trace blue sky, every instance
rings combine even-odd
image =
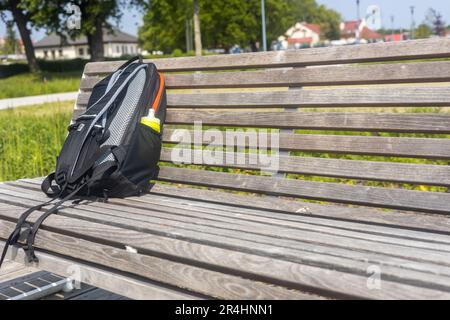
[[[382,15],[383,26],[387,28],[391,28],[390,16],[394,14],[395,20],[395,28],[409,28],[411,24],[410,6],[415,6],[415,20],[418,24],[424,21],[426,13],[431,6],[441,13],[447,25],[450,25],[450,0],[366,0],[361,0],[361,16],[364,16],[368,6],[374,4],[380,6]],[[348,20],[356,18],[356,0],[315,0],[319,3],[340,12],[343,17]]]
[[[450,24],[450,5],[449,0],[361,0],[361,17],[365,14],[366,8],[370,5],[375,4],[381,6],[383,26],[387,28],[391,28],[390,16],[395,15],[395,28],[409,28],[411,21],[409,7],[413,4],[416,8],[415,18],[417,23],[421,23],[425,18],[428,8],[433,7],[443,14],[444,19],[449,26]],[[356,15],[356,0],[316,0],[318,3],[323,4],[338,11],[346,20],[355,19]],[[142,18],[142,14],[135,11],[125,11],[120,26],[123,31],[136,35],[138,26],[141,22]],[[33,31],[33,40],[40,40],[45,34],[44,30]],[[0,37],[5,34],[5,25],[0,20]]]

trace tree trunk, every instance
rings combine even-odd
[[[14,0],[16,1],[11,1],[11,8],[12,14],[17,26],[24,46],[28,64],[31,72],[39,72],[40,70],[35,54],[33,43],[32,43],[30,30],[27,27],[27,20],[25,16],[20,8],[18,8],[19,0]]]
[[[195,46],[196,56],[201,56],[202,54],[202,45],[201,34],[200,19],[200,15],[199,0],[194,0],[194,24],[195,42]]]
[[[96,28],[93,34],[89,34],[87,35],[88,43],[90,51],[91,59],[93,61],[104,61],[105,59],[104,55],[103,34],[103,26],[102,19],[97,17],[96,22]]]

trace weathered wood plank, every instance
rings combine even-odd
[[[292,230],[301,230],[302,233],[310,231],[345,237],[402,245],[408,247],[433,249],[441,252],[450,251],[450,239],[447,235],[428,234],[428,233],[375,226],[370,226],[371,234],[367,234],[367,226],[363,224],[358,224],[333,220],[303,217],[298,220],[293,219],[289,220],[282,219],[277,215],[264,216],[264,212],[256,211],[247,212],[243,209],[237,210],[234,214],[232,206],[222,210],[215,207],[206,210],[178,204],[172,205],[159,201],[153,197],[139,197],[128,200],[113,200],[107,204],[95,202],[90,203],[86,206],[82,205],[78,209],[94,210],[94,212],[106,214],[110,216],[117,212],[121,218],[122,212],[127,212],[127,216],[131,219],[135,217],[143,221],[159,221],[163,223],[170,223],[164,219],[183,222],[185,226],[191,224],[198,225],[189,228],[206,227],[226,229],[233,228],[237,231],[245,233],[252,233],[256,232],[261,235],[274,236],[280,239],[306,240],[298,237],[297,232]],[[32,198],[38,201],[43,198],[37,188],[32,189],[28,187],[9,185],[6,190],[1,190],[0,192],[15,196]],[[308,239],[313,240],[314,236],[310,235]],[[148,210],[148,204],[151,205],[152,210]],[[233,236],[240,238],[239,234]]]
[[[308,90],[274,91],[219,93],[178,93],[168,94],[167,101],[168,106],[174,108],[203,108],[242,107],[244,108],[253,107],[363,107],[428,106],[450,106],[450,87],[446,86],[428,87],[393,87],[318,89]]]
[[[184,300],[191,300],[198,299],[198,296],[184,292],[171,289],[148,282],[138,279],[128,277],[96,266],[84,264],[81,261],[68,259],[67,256],[55,255],[38,251],[35,253],[39,259],[39,268],[45,270],[58,274],[66,276],[75,276],[72,272],[76,269],[79,280],[84,283],[126,296],[133,299],[144,299],[151,300],[155,299]],[[24,252],[21,250],[8,253],[9,257],[22,265],[28,265]],[[4,247],[4,242],[0,241],[0,247]]]
[[[335,135],[296,134],[290,133],[279,133],[279,149],[287,151],[301,151],[306,152],[363,154],[386,156],[406,157],[440,159],[450,159],[450,139],[440,138],[418,138],[396,137],[358,136]],[[194,142],[194,134],[193,130],[166,128],[162,137],[164,143],[170,143],[179,144],[184,147]],[[235,138],[235,147],[248,147],[248,143],[245,138],[250,136],[255,133],[238,131],[232,133]],[[204,145],[222,147],[222,144],[214,140],[215,137],[208,136],[204,136],[201,142]],[[272,143],[270,133],[267,136],[267,146],[276,145]]]
[[[365,292],[364,295],[369,295],[373,297],[374,293],[377,296],[381,294],[381,296],[391,295],[395,293],[388,292],[378,293],[372,292],[366,292],[365,285],[365,281],[361,282],[357,280],[357,276],[344,273],[340,273],[343,278],[334,278],[333,281],[335,282],[333,286],[335,293],[337,288],[339,288],[341,280],[352,281],[352,287],[356,285],[356,288],[352,288],[352,291],[357,289],[361,284],[361,291]],[[308,279],[312,279],[315,278],[316,272],[322,273],[319,276],[321,280],[320,282],[320,286],[324,286],[327,282],[330,277],[336,276],[336,271],[327,270],[325,273],[320,272],[320,269],[313,267],[307,266],[303,266],[295,272],[297,278],[303,274],[303,270],[308,275]],[[245,255],[245,261],[251,261],[255,266],[248,270],[252,270],[255,268],[262,268],[265,270],[269,269],[268,261],[263,262],[260,257],[258,260],[250,255]],[[275,269],[279,272],[281,277],[285,277],[290,274],[287,272],[281,272],[279,271],[284,269],[280,261],[274,260],[273,261],[278,263]],[[235,255],[238,253],[229,253],[223,257],[231,258],[238,263],[242,263],[244,261],[240,259],[235,259]],[[178,245],[179,252],[183,252],[185,254],[192,251],[188,249],[189,248]],[[106,229],[102,228],[103,232],[98,232],[96,233],[104,235],[111,234],[112,237],[114,233],[107,232]],[[396,283],[394,287],[392,287],[388,280],[387,282],[383,284],[393,288],[397,286],[404,287],[404,285]],[[143,239],[141,234],[141,237],[132,239],[140,240],[144,243],[148,243],[148,240]],[[196,250],[191,252],[193,252],[206,254],[207,251],[203,250]],[[413,287],[411,287],[408,295],[412,294],[416,294],[413,289]],[[158,239],[157,244],[158,248],[161,248],[162,243]],[[122,236],[124,233],[123,231],[117,234]],[[216,262],[215,258],[211,256],[212,261]],[[87,230],[93,230],[93,225]],[[60,245],[56,244],[57,248],[61,247]],[[64,228],[69,228],[66,224]],[[353,277],[353,279],[348,279],[348,277]],[[53,219],[60,218],[55,216]],[[423,294],[421,289],[419,293]],[[82,226],[79,230],[83,230]],[[77,246],[76,242],[73,246]],[[383,286],[383,290],[387,287]],[[290,270],[293,270],[291,265]],[[74,239],[70,241],[73,243]],[[59,238],[62,236],[58,236],[58,240]],[[154,239],[154,236],[150,237]],[[86,231],[86,226],[84,229]],[[43,246],[45,244],[42,242]],[[158,269],[157,273],[160,271]],[[326,274],[327,276],[323,278]],[[49,241],[47,238],[47,242]],[[362,278],[366,279],[365,277]]]
[[[362,62],[388,61],[446,57],[450,56],[450,39],[441,38],[410,41],[405,41],[398,43],[383,43],[336,47],[307,49],[233,55],[223,55],[199,57],[156,59],[152,61],[146,60],[148,62],[154,62],[162,72],[179,71],[190,71],[232,69],[238,69],[276,67],[298,67],[310,65],[319,65],[340,64]],[[84,73],[89,75],[93,74],[114,72],[124,61],[115,61],[111,62],[88,63],[85,68]]]
[[[169,109],[167,113],[166,123],[180,125],[193,125],[195,121],[201,121],[203,125],[261,128],[299,129],[320,130],[331,130],[389,132],[443,133],[450,133],[450,115],[446,114],[410,114],[378,113],[333,113],[315,112],[311,113],[305,112],[262,112],[240,111],[176,110]]]
[[[279,161],[278,172],[287,173],[358,179],[407,183],[417,184],[432,185],[450,186],[450,167],[442,165],[434,165],[412,164],[387,162],[349,160],[305,157],[280,155],[278,161]],[[218,167],[237,168],[255,170],[264,170],[266,166],[260,163],[255,163],[250,160],[250,154],[222,152],[221,156],[223,163],[213,165]],[[163,148],[161,154],[161,161],[168,162],[175,162],[172,153],[178,154],[180,152],[193,155],[194,149],[181,149],[182,151],[171,148]],[[226,163],[225,159],[230,159],[234,157],[245,160],[241,163]],[[207,160],[195,164],[199,165],[211,165]],[[215,154],[220,154],[217,150]]]
[[[186,186],[182,187],[164,184],[155,184],[151,190],[152,194],[164,195],[174,197],[178,199],[197,200],[197,205],[204,205],[211,204],[218,205],[235,206],[238,210],[241,208],[262,209],[271,212],[281,212],[290,215],[305,215],[313,217],[327,217],[338,220],[351,221],[360,223],[364,223],[419,230],[426,232],[434,232],[450,234],[450,219],[448,216],[432,215],[419,213],[401,212],[387,212],[376,209],[364,207],[353,207],[311,203],[307,203],[300,201],[292,200],[266,195],[259,196],[238,194],[214,190],[198,189]]]
[[[339,85],[366,84],[399,83],[437,82],[450,81],[450,62],[444,61],[442,62],[434,62],[376,65],[342,66],[331,66],[319,68],[308,68],[280,69],[260,71],[236,72],[206,73],[178,74],[165,74],[166,88],[171,89],[192,89],[215,88],[245,88],[268,87]],[[82,78],[79,88],[84,91],[91,91],[94,85],[103,78],[98,76]]]
[[[36,237],[35,246],[60,254],[108,267],[112,266],[116,269],[134,274],[182,288],[187,288],[192,291],[207,295],[224,299],[303,299],[315,297],[301,293],[295,290],[289,290],[284,288],[230,275],[160,258],[137,253],[132,253],[125,250],[57,233],[41,230]],[[0,220],[0,235],[4,238],[13,230],[15,223]]]
[[[281,91],[237,92],[207,93],[167,93],[167,107],[172,108],[241,108],[258,107],[262,108],[291,107],[396,107],[403,106],[407,107],[420,106],[450,106],[450,86],[429,86],[425,87],[417,87],[353,88],[321,89]],[[90,93],[79,93],[77,103],[78,107],[87,105]]]
[[[308,199],[354,204],[388,208],[404,210],[423,211],[434,213],[450,214],[450,209],[448,205],[450,199],[450,194],[446,193],[413,191],[398,189],[362,186],[299,180],[237,174],[169,167],[161,167],[158,179],[164,181],[231,189],[235,190],[296,197]]]
[[[284,239],[294,239],[298,241],[317,241],[311,252],[319,253],[319,243],[324,241],[324,234],[352,238],[353,242],[357,239],[387,243],[404,246],[408,248],[426,248],[443,252],[450,251],[450,239],[447,235],[409,230],[344,221],[325,219],[317,217],[284,215],[258,210],[215,205],[199,206],[199,202],[181,202],[169,197],[163,197],[152,194],[144,197],[136,197],[128,199],[110,199],[108,204],[93,202],[85,206],[80,206],[76,209],[90,211],[88,217],[92,218],[92,212],[106,214],[105,219],[111,222],[111,215],[122,217],[122,212],[126,212],[128,217],[133,221],[134,218],[144,221],[158,222],[162,224],[171,224],[170,220],[182,222],[173,226],[179,228],[198,229],[204,232],[208,230],[213,234],[253,240],[259,242],[264,242],[262,235],[277,238],[277,245],[299,249],[298,245]],[[38,188],[33,189],[20,185],[19,188],[9,185],[6,193],[20,197],[31,197],[37,200],[41,199]],[[341,253],[343,257],[355,257],[353,253],[333,247],[329,254],[336,256]],[[223,229],[230,229],[237,232],[231,233],[223,233]],[[302,243],[300,247],[304,251],[309,244]],[[374,246],[378,253],[385,252],[378,246]],[[326,245],[334,245],[334,240],[330,240]],[[372,244],[364,248],[369,251],[373,244]],[[272,240],[267,238],[265,242],[271,244]],[[302,237],[298,237],[297,231],[301,231]],[[321,236],[314,235],[314,232],[319,232]],[[388,252],[395,255],[394,250]],[[420,257],[425,257],[421,251]],[[370,234],[366,233],[369,227]],[[31,194],[28,190],[34,190]],[[246,234],[252,234],[249,238]],[[413,258],[409,254],[407,258]],[[350,250],[355,248],[349,246]],[[228,246],[230,241],[226,241]],[[387,264],[384,259],[383,264]]]
[[[216,209],[218,205],[227,209],[224,210],[236,210],[241,211],[246,209],[255,210],[263,210],[269,214],[276,213],[283,213],[283,219],[289,218],[297,216],[300,217],[309,216],[315,218],[331,218],[330,221],[344,221],[368,224],[371,226],[378,225],[404,229],[417,230],[433,234],[450,234],[450,220],[449,216],[416,212],[396,211],[388,211],[365,207],[360,207],[340,205],[320,204],[289,199],[266,195],[247,195],[215,190],[202,189],[190,187],[186,185],[178,186],[163,184],[155,184],[151,190],[151,195],[156,195],[169,197],[173,200],[195,202],[197,206],[208,207],[213,205]],[[34,179],[22,179],[21,181],[31,184],[38,185],[42,182],[42,178]]]

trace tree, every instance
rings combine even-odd
[[[200,17],[200,13],[199,0],[194,0],[194,26],[195,42],[195,46],[196,56],[201,56],[202,54],[202,41],[201,36]]]
[[[31,38],[31,32],[28,28],[28,24],[31,22],[30,18],[33,12],[27,8],[23,4],[20,0],[0,0],[0,11],[2,19],[7,24],[11,22],[7,20],[5,13],[6,11],[10,12],[17,27],[24,46],[28,64],[31,72],[39,72],[39,66],[37,62],[33,45]]]
[[[10,21],[7,22],[6,31],[6,38],[4,48],[4,52],[7,54],[12,54],[16,53],[17,49],[17,44],[16,33],[14,29],[14,22]]]
[[[322,34],[326,39],[335,40],[340,38],[340,31],[339,26],[342,19],[339,13],[334,10],[329,9],[323,5],[318,5],[315,0],[288,0],[289,16],[290,24],[294,24],[295,22],[304,21],[311,23],[315,23],[320,25],[322,30]]]
[[[427,24],[423,23],[417,27],[417,28],[414,34],[417,39],[429,38],[432,34],[432,30],[431,29]]]
[[[220,1],[204,0],[199,2],[200,7],[201,33],[203,47],[228,49],[237,44],[243,47],[249,47],[255,52],[258,48],[258,44],[261,40],[261,0],[232,0]],[[193,0],[152,0],[144,18],[144,23],[139,32],[139,38],[143,47],[149,51],[156,50],[171,52],[177,48],[186,50],[186,35],[184,28],[186,19],[192,16]],[[297,22],[302,21],[317,23],[321,25],[327,38],[338,38],[340,17],[338,13],[328,9],[324,6],[320,6],[313,0],[266,0],[266,8],[267,38],[268,42],[275,40],[291,26]]]
[[[446,26],[441,13],[432,8],[430,8],[427,14],[426,21],[427,23],[431,29],[433,34],[437,36],[445,36],[446,30]]]
[[[164,52],[171,52],[177,49],[186,50],[185,36],[184,28],[187,19],[192,19],[193,13],[193,7],[191,1],[187,0],[152,0],[143,19],[143,25],[138,31],[139,40],[143,48],[150,51],[155,50],[160,50]]]
[[[132,6],[143,6],[146,2],[142,0],[123,1],[125,0],[60,0],[56,1],[38,0],[22,0],[29,9],[30,7],[35,14],[31,17],[33,21],[37,26],[45,28],[50,32],[54,32],[61,36],[63,40],[68,36],[73,39],[83,35],[86,36],[91,54],[92,61],[100,61],[104,60],[103,34],[105,30],[112,32],[112,26],[111,21],[119,22],[122,15],[122,8]],[[81,19],[80,28],[69,28],[67,24],[68,15],[60,14],[66,12],[67,5],[74,5],[78,7],[81,13]]]

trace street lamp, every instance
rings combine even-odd
[[[414,6],[410,6],[411,14],[411,26],[410,35],[411,39],[414,39],[414,33],[415,25],[414,16],[415,8]]]
[[[266,31],[266,27],[265,8],[265,0],[261,0],[261,8],[262,26],[262,35],[263,51],[267,51],[267,46]]]
[[[360,37],[359,27],[360,23],[360,0],[356,0],[357,12],[357,17],[356,15],[357,21],[355,29],[355,34],[357,43],[359,43]]]

